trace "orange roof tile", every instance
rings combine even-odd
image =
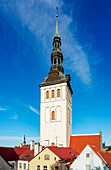
[[[111,152],[107,151],[104,151],[100,152],[100,153],[102,157],[103,157],[110,167],[111,167]]]
[[[71,147],[79,153],[81,153],[81,151],[85,148],[87,144],[92,145],[94,145],[98,150],[99,152],[100,150],[100,134],[95,135],[91,134],[93,135],[72,135],[70,138],[70,147]]]
[[[96,153],[101,159],[104,163],[106,163],[111,167],[111,152],[109,151],[98,151],[96,147],[91,145],[90,146]],[[106,162],[105,162],[105,161],[106,161]]]

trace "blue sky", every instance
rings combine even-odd
[[[75,134],[98,133],[101,129],[103,132],[103,141],[105,141],[107,145],[111,145],[111,128],[110,124],[111,118],[111,44],[111,0],[102,0],[72,0],[68,1],[64,0],[59,1],[55,0],[0,0],[0,146],[12,146],[19,145],[23,140],[24,133],[26,135],[27,143],[32,139],[39,141],[40,132],[40,92],[39,85],[47,75],[50,69],[50,57],[52,50],[52,43],[55,30],[55,24],[56,6],[59,6],[59,31],[62,42],[62,51],[64,58],[64,66],[65,74],[71,74],[71,84],[74,92],[72,105],[73,109],[72,115],[73,113],[72,122],[73,120],[72,133]]]

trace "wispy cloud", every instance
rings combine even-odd
[[[17,120],[18,118],[17,114],[15,114],[15,115],[9,118],[10,119]]]
[[[27,27],[35,36],[37,41],[38,41],[42,42],[43,46],[43,51],[45,51],[45,54],[43,55],[47,61],[47,56],[49,55],[50,51],[49,47],[52,41],[52,36],[54,35],[55,29],[55,22],[54,18],[55,14],[55,7],[59,5],[60,16],[59,21],[60,34],[62,38],[63,47],[62,48],[65,58],[65,66],[71,71],[76,73],[76,74],[79,78],[84,84],[88,85],[91,83],[92,79],[92,75],[90,65],[88,61],[88,53],[86,53],[84,49],[81,45],[77,40],[77,36],[75,39],[75,31],[77,26],[76,23],[74,24],[73,33],[70,29],[70,24],[75,21],[73,21],[73,17],[70,15],[65,14],[62,10],[62,9],[64,5],[64,1],[62,0],[61,1],[57,0],[41,0],[35,1],[37,0],[27,1],[21,0],[17,1],[13,0],[8,3],[4,3],[4,0],[1,0],[1,4],[2,10],[11,14],[11,17],[16,16],[21,22],[21,27],[23,28]],[[16,30],[20,30],[19,29],[15,22],[11,22]]]
[[[31,106],[29,106],[29,109],[35,113],[39,115],[39,114],[38,110]]]
[[[0,140],[23,140],[23,137],[17,136],[0,136]],[[38,141],[39,139],[39,137],[26,137],[27,140],[34,140]]]
[[[7,109],[0,107],[0,111],[5,111]]]
[[[7,133],[10,132],[8,133],[12,132],[10,133],[15,132],[17,131],[14,130],[7,129],[5,130],[0,130],[0,132],[4,132]]]
[[[29,109],[35,113],[39,115],[40,115],[39,111],[31,105],[25,104],[26,103],[19,101],[17,101],[15,102]]]

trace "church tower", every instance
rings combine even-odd
[[[51,56],[51,66],[49,74],[48,72],[48,77],[46,77],[40,85],[39,85],[41,89],[41,94],[40,115],[40,144],[44,146],[65,146],[63,147],[69,146],[70,138],[71,133],[72,135],[72,96],[73,92],[70,83],[71,79],[69,74],[65,75],[64,73],[63,64],[63,55],[61,51],[61,39],[59,34],[58,25],[58,13],[57,11],[56,18],[56,27],[55,34],[53,40],[53,50]]]

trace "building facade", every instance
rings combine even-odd
[[[72,96],[73,92],[70,83],[71,79],[69,74],[65,75],[64,73],[63,64],[63,56],[61,50],[61,40],[58,29],[58,13],[56,16],[56,29],[55,34],[53,40],[53,51],[51,55],[51,68],[48,77],[46,77],[40,85],[41,94],[40,113],[40,144],[44,146],[69,146],[70,136],[72,133]]]

